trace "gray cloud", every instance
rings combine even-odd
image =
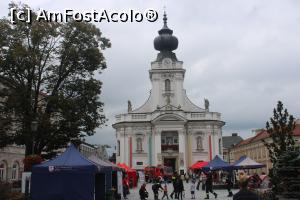
[[[42,8],[52,10],[62,10],[67,7],[80,10],[105,8],[109,10],[123,11],[130,8],[142,11],[148,8],[152,8],[162,13],[162,6],[166,5],[169,19],[167,23],[179,40],[179,47],[176,51],[177,57],[184,62],[186,72],[185,87],[189,96],[196,104],[203,106],[203,98],[209,98],[211,106],[211,110],[221,112],[226,125],[223,130],[224,134],[239,132],[244,137],[250,136],[252,129],[265,127],[265,122],[272,116],[272,111],[278,100],[282,100],[289,112],[299,118],[300,114],[300,81],[299,77],[300,33],[300,2],[295,0],[264,0],[241,1],[237,0],[221,1],[217,0],[207,1],[150,1],[107,1],[66,1],[55,2],[48,0],[29,0],[25,2],[34,8]],[[109,119],[108,126],[98,130],[96,135],[87,139],[91,142],[114,145],[115,134],[111,126],[114,121],[114,115],[125,112],[128,98],[132,101],[134,107],[140,106],[147,99],[151,86],[148,74],[150,62],[154,60],[157,53],[153,47],[153,40],[162,25],[161,18],[153,23],[98,23],[97,25],[106,37],[110,38],[113,47],[104,52],[109,67],[98,77],[104,82],[102,99],[105,103],[105,113]],[[6,15],[9,1],[0,1],[0,16]]]

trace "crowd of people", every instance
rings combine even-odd
[[[152,182],[152,187],[151,187],[153,194],[155,200],[159,200],[159,192],[162,192],[161,200],[168,199],[175,199],[182,200],[186,198],[196,199],[195,194],[196,190],[201,190],[205,191],[205,199],[209,199],[211,193],[215,199],[218,195],[213,189],[214,173],[210,171],[208,172],[201,172],[197,174],[182,174],[180,175],[175,172],[171,179],[172,189],[171,191],[168,191],[168,185],[170,180],[168,180],[165,178],[159,177]],[[232,172],[226,172],[226,177],[225,182],[226,188],[228,192],[228,197],[233,197],[233,200],[259,200],[259,198],[254,191],[255,188],[258,188],[261,183],[260,177],[256,174],[249,176],[244,172],[240,172],[236,178]],[[143,183],[139,190],[140,199],[145,200],[148,198],[149,194],[146,188],[146,183]],[[128,182],[126,178],[125,178],[123,187],[124,197],[125,198],[129,191]],[[232,189],[236,180],[240,188],[240,191],[233,195]],[[188,184],[190,180],[189,188],[184,188],[184,182],[185,180]],[[186,191],[190,191],[190,197],[186,196]]]
[[[204,199],[209,199],[209,193],[213,194],[216,199],[218,194],[214,192],[212,187],[213,183],[213,176],[212,172],[207,172],[209,173],[204,173],[204,175],[200,176],[198,183],[196,188],[196,175],[193,174],[191,177],[191,181],[190,188],[191,199],[195,199],[195,189],[199,190],[199,186],[202,182],[202,187],[206,192],[206,198]],[[189,175],[179,175],[175,172],[171,180],[173,188],[172,192],[170,194],[170,198],[175,199],[182,200],[186,197],[185,196],[184,180],[188,183],[190,179]],[[162,200],[166,198],[167,199],[169,200],[169,196],[167,184],[168,181],[161,178],[158,178],[153,181],[152,188],[154,199],[157,200],[159,199],[159,191],[163,192],[163,196],[161,198]],[[148,197],[148,192],[146,189],[146,184],[144,183],[141,187],[139,191],[139,193],[141,200],[146,200]],[[207,177],[204,180],[203,176]]]

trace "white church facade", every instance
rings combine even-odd
[[[205,99],[205,107],[201,108],[192,103],[188,98],[184,86],[185,70],[183,67],[183,62],[178,60],[173,51],[178,47],[178,39],[173,35],[173,31],[167,27],[167,19],[164,13],[164,25],[162,29],[158,31],[159,35],[154,39],[154,48],[159,51],[156,60],[151,63],[151,68],[149,74],[152,86],[148,100],[140,107],[133,110],[130,102],[128,102],[128,113],[116,115],[116,121],[112,126],[116,130],[117,144],[116,160],[129,166],[135,169],[142,169],[146,166],[153,166],[162,165],[171,166],[174,170],[184,172],[193,164],[198,161],[209,161],[216,155],[222,155],[222,127],[225,123],[221,119],[221,114],[217,112],[211,112],[209,109],[209,102]]]

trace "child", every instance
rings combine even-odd
[[[191,199],[195,199],[195,186],[196,188],[195,184],[195,180],[194,179],[191,183],[190,189],[191,193]]]
[[[146,200],[148,197],[148,193],[146,189],[146,184],[144,183],[141,187],[139,191],[140,199],[142,200]]]
[[[167,186],[165,183],[163,190],[164,193],[162,197],[162,200],[165,198],[163,197],[167,197],[168,200],[169,200],[168,193]]]

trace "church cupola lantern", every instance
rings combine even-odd
[[[157,57],[156,61],[161,61],[163,58],[168,57],[172,59],[173,60],[177,61],[176,55],[172,51],[176,50],[178,46],[178,39],[174,36],[173,35],[173,30],[169,29],[167,25],[167,16],[165,12],[164,11],[164,16],[163,18],[164,24],[162,29],[158,31],[159,35],[154,40],[154,48],[159,51],[160,51]]]

